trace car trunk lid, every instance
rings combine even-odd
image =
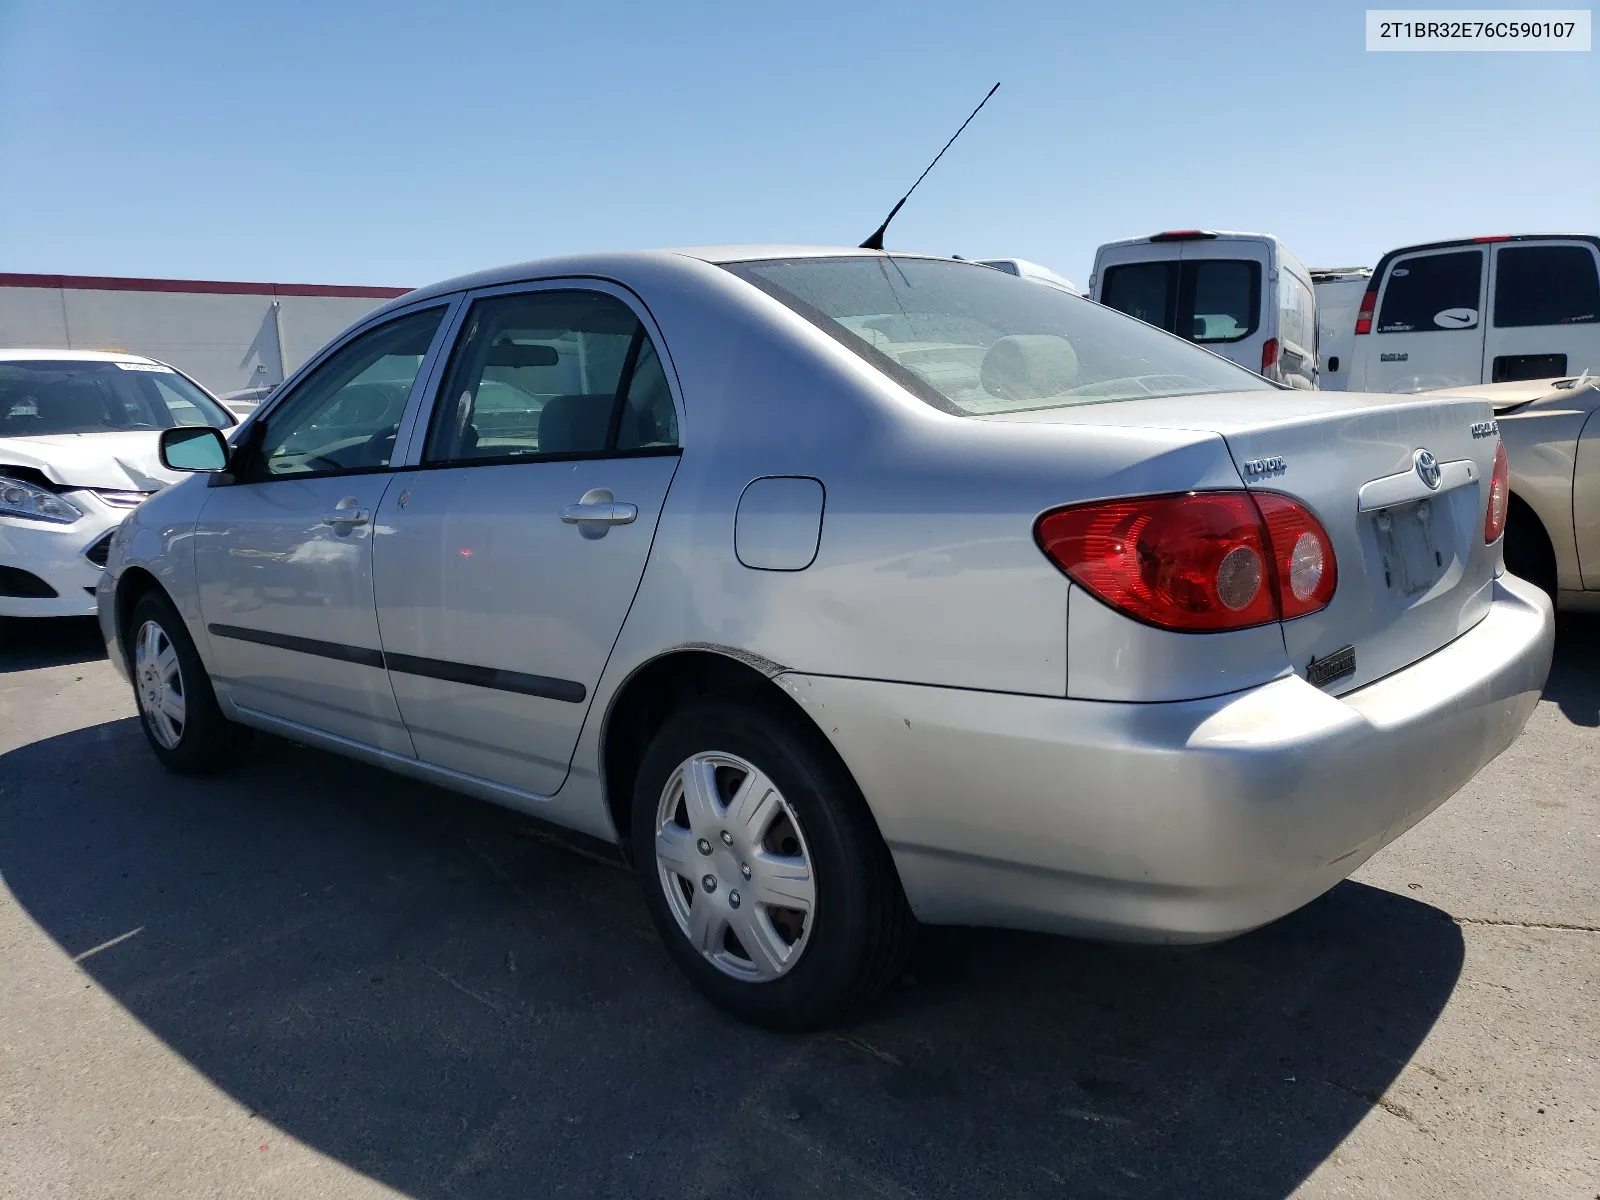
[[[986,419],[1207,430],[1223,436],[1246,488],[1287,494],[1312,509],[1333,543],[1339,575],[1337,588],[1327,608],[1281,624],[1286,650],[1296,672],[1337,694],[1383,677],[1431,653],[1477,623],[1487,613],[1498,552],[1483,541],[1486,496],[1498,440],[1489,402],[1465,396],[1425,400],[1343,393],[1261,393],[1257,392],[1083,405]]]

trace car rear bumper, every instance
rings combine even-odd
[[[832,739],[868,799],[917,916],[927,922],[1006,926],[1140,941],[1209,941],[1241,933],[1292,911],[1325,891],[1457,791],[1517,737],[1538,701],[1551,661],[1554,624],[1549,600],[1537,588],[1509,575],[1495,582],[1489,615],[1455,641],[1399,672],[1335,699],[1295,676],[1204,701],[1138,704],[1067,700],[793,674],[778,679]]]
[[[120,521],[120,516],[108,517],[93,513],[69,526],[0,517],[0,565],[11,569],[0,581],[0,617],[57,617],[90,616],[96,613],[95,589],[103,570],[83,554]],[[53,595],[15,594],[49,592]],[[25,577],[11,572],[26,572]]]

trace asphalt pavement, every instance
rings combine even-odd
[[[1006,932],[924,929],[906,977],[858,1023],[829,1034],[781,1037],[738,1026],[697,999],[659,947],[632,879],[601,846],[568,843],[532,820],[315,751],[267,741],[229,776],[201,781],[166,776],[143,743],[128,690],[105,660],[91,623],[35,623],[0,636],[0,1197],[746,1197],[1457,1197],[1600,1198],[1600,619],[1562,621],[1552,681],[1523,738],[1457,797],[1325,897],[1258,933],[1202,949],[1129,948]]]

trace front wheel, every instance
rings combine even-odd
[[[658,929],[676,963],[708,998],[742,1020],[770,1028],[796,1029],[828,1024],[867,1002],[900,971],[916,928],[886,848],[855,785],[819,734],[791,715],[763,704],[705,700],[671,718],[654,737],[637,776],[633,807],[634,863]]]
[[[168,769],[179,774],[205,774],[233,765],[249,745],[251,730],[230,721],[223,715],[201,660],[179,614],[166,597],[150,591],[135,603],[128,625],[131,676],[142,727],[155,754]]]

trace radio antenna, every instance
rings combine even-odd
[[[918,186],[998,89],[1001,83],[997,82],[989,91],[938,154],[917,179],[905,195],[895,204],[881,225],[861,244],[860,248],[880,251],[884,249],[883,239],[889,225]]]

